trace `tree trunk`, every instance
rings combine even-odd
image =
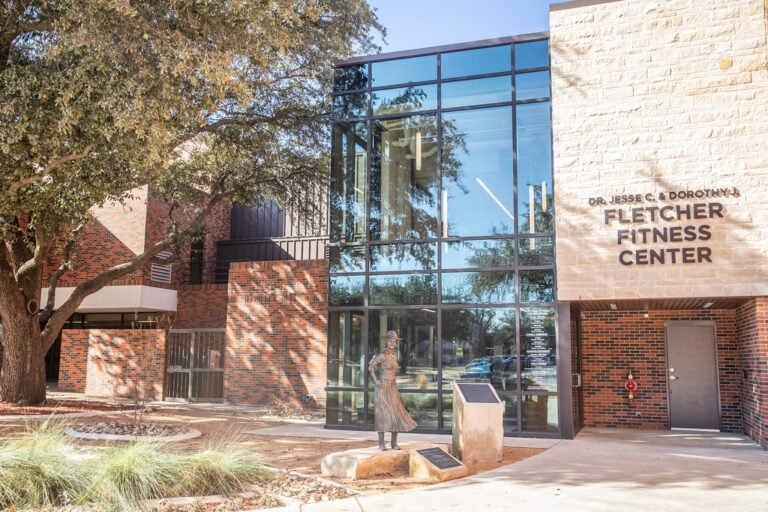
[[[6,311],[3,316],[4,346],[0,376],[0,402],[8,402],[23,405],[37,405],[43,403],[46,398],[46,379],[44,359],[45,353],[40,334],[40,328],[38,315],[30,315],[23,311]]]

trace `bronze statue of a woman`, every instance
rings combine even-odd
[[[409,432],[418,426],[405,409],[398,392],[396,380],[398,366],[396,351],[399,339],[395,331],[389,330],[385,337],[385,351],[373,358],[369,364],[368,369],[375,386],[374,412],[375,416],[375,427],[378,433],[379,449],[386,450],[384,436],[387,431],[391,432],[391,447],[395,450],[400,450],[397,441],[397,432]]]

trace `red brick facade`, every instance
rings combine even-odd
[[[159,200],[152,187],[144,186],[132,191],[133,196],[125,205],[113,204],[94,210],[93,221],[79,236],[80,240],[75,251],[75,266],[63,275],[59,282],[59,287],[73,287],[97,276],[106,270],[143,252],[166,236],[168,223],[168,206]],[[204,232],[203,251],[203,283],[213,283],[217,242],[228,238],[230,227],[230,202],[224,201],[212,209],[203,225]],[[143,268],[112,282],[111,285],[144,285],[165,288],[175,288],[189,282],[189,269],[190,247],[183,247],[181,251],[181,258],[173,264],[172,285],[151,281],[150,263]],[[54,248],[45,266],[45,285],[49,276],[59,265],[62,259],[63,241]],[[177,217],[183,213],[176,212]]]
[[[203,285],[182,285],[178,291],[177,311],[175,315],[175,319],[171,321],[171,328],[178,329],[225,328],[227,321],[227,284],[205,284]]]
[[[643,311],[587,311],[581,313],[581,336],[584,422],[586,427],[609,427],[651,429],[669,429],[668,403],[666,379],[665,322],[677,320],[706,320],[715,321],[721,404],[721,430],[726,431],[740,431],[742,427],[741,414],[739,355],[734,310],[650,311],[646,319]],[[630,370],[639,387],[633,400],[629,400],[623,385]]]
[[[230,216],[231,202],[224,201],[212,208],[203,224],[203,270],[202,283],[214,283],[214,278],[216,251],[216,242],[228,239],[230,230]],[[145,249],[149,249],[167,235],[167,227],[169,223],[168,206],[157,197],[150,188],[150,198],[147,205],[147,219]],[[190,263],[191,249],[188,245],[181,249],[181,257],[173,266],[173,274],[172,279],[173,287],[178,287],[190,282]],[[173,215],[177,218],[192,215],[188,213],[176,211]],[[148,281],[153,286],[170,287],[153,281]]]
[[[738,309],[736,318],[738,335],[740,344],[740,395],[742,406],[742,416],[744,432],[768,450],[768,298],[763,297],[751,300]]]
[[[93,211],[93,220],[80,234],[74,255],[74,266],[61,277],[59,287],[73,287],[97,276],[118,263],[124,262],[144,250],[147,219],[148,186],[132,190],[133,197],[124,204],[108,204]],[[59,267],[62,257],[63,241],[53,249],[45,267],[44,285],[47,285],[47,277]],[[113,282],[112,285],[137,285],[146,284],[147,279],[143,268]]]
[[[157,400],[162,398],[165,367],[165,345],[166,331],[158,329],[143,329],[105,330],[94,329],[90,330],[63,330],[62,335],[61,359],[59,378],[59,390],[83,393],[90,396],[119,397],[140,400]]]
[[[277,398],[310,407],[323,405],[325,401],[328,273],[326,260],[238,263],[231,265],[229,275],[229,298],[227,318],[227,347],[225,377],[225,401],[233,403],[268,404]]]

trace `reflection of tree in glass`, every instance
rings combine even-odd
[[[334,91],[343,91],[361,89],[365,88],[367,85],[367,65],[358,65],[341,68],[336,68],[334,71]]]
[[[469,267],[499,267],[510,266],[514,260],[514,239],[501,239],[503,240],[487,241],[480,247],[477,242],[471,243],[465,243],[465,247],[472,248],[473,254],[466,259]]]
[[[367,109],[367,93],[354,93],[341,96],[334,97],[333,102],[333,106],[334,116],[339,119],[358,117],[362,117],[365,116]]]
[[[367,131],[364,123],[339,123],[333,126],[332,165],[330,193],[331,217],[331,238],[335,240],[348,241],[362,241],[365,237],[365,193],[366,187],[365,180],[367,157]]]
[[[397,244],[382,246],[373,246],[371,252],[371,267],[380,270],[414,270],[412,269],[427,270],[432,269],[436,267],[436,253],[437,245],[433,243],[429,244],[418,243],[414,244],[409,243],[407,244]]]
[[[364,280],[359,277],[338,277],[331,280],[330,293],[329,301],[331,305],[363,305],[363,290]]]
[[[488,303],[497,302],[505,297],[514,297],[514,277],[506,272],[476,272],[468,275],[466,281],[469,286],[463,289],[445,290],[443,295],[447,293],[458,298],[457,302],[469,302]],[[453,242],[462,244],[462,249],[473,254],[466,256],[466,266],[476,268],[512,268],[514,260],[514,239],[502,239],[482,242],[475,241]]]
[[[376,106],[376,114],[386,114],[405,113],[422,109],[424,102],[428,95],[425,90],[417,86],[412,86],[404,89],[400,95],[387,99],[381,99]],[[375,104],[379,97],[377,94],[382,94],[382,92],[373,92],[373,101]]]
[[[364,268],[365,248],[362,246],[353,246],[349,247],[330,247],[330,268],[331,272],[361,272]]]
[[[370,286],[371,304],[435,304],[437,300],[436,276],[432,274],[425,275],[393,276],[371,278]]]
[[[443,301],[447,303],[476,303],[487,304],[512,302],[514,295],[514,272],[484,272],[460,273],[443,274]]]
[[[372,153],[371,198],[371,231],[374,239],[395,239],[433,237],[437,235],[437,152],[437,124],[435,115],[416,115],[407,117],[374,121],[374,145]],[[442,151],[440,168],[443,178],[456,181],[461,166],[452,151],[463,146],[463,138],[450,123],[444,123],[443,134],[453,135],[455,141],[454,149]],[[409,89],[400,97],[389,100],[393,107],[418,100],[423,93]]]
[[[532,190],[534,200],[532,206],[529,201],[523,203],[522,212],[518,212],[520,220],[521,231],[526,232],[530,232],[531,220],[531,211],[534,212],[533,224],[534,232],[538,233],[553,232],[553,209],[551,208],[553,197],[551,193],[547,188],[546,199],[547,210],[543,210],[542,193],[542,187],[541,182],[519,185],[518,190],[518,195],[527,194]]]
[[[487,356],[500,355],[510,355],[515,353],[515,310],[504,308],[500,309],[488,308],[469,308],[451,312],[447,315],[443,314],[443,366],[456,366],[459,361],[455,355],[454,342],[462,345],[463,352],[462,365],[469,363],[474,359]]]
[[[520,239],[519,246],[519,262],[520,266],[551,265],[554,263],[554,249],[553,244],[554,242],[552,237],[538,237],[534,238],[528,238]]]
[[[554,299],[554,273],[550,270],[526,270],[521,272],[521,285],[520,287],[521,301],[528,302],[552,302]]]

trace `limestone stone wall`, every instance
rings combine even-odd
[[[626,0],[552,11],[551,18],[552,99],[557,228],[558,300],[569,300],[768,295],[768,96],[767,3],[763,0]],[[609,203],[617,195],[619,204]]]

